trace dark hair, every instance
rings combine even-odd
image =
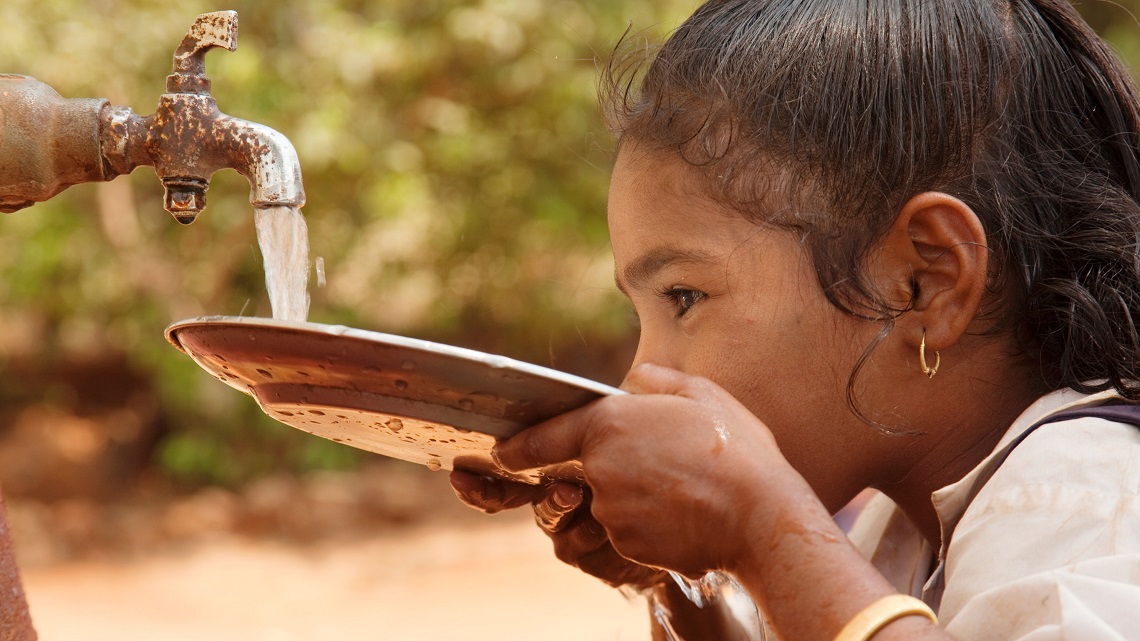
[[[1005,282],[994,331],[1014,329],[1040,367],[1044,386],[1091,392],[1115,387],[1124,397],[1140,401],[1140,251],[1140,116],[1136,90],[1120,62],[1065,0],[713,0],[703,5],[655,52],[616,53],[602,78],[601,95],[608,122],[617,137],[657,151],[675,151],[699,172],[709,192],[755,220],[800,231],[828,300],[848,313],[884,322],[882,338],[900,313],[877,295],[862,276],[862,263],[907,200],[923,191],[943,191],[964,200],[982,220],[993,256],[991,282]],[[781,211],[764,206],[771,189],[781,189],[794,205]]]

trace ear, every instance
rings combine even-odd
[[[924,333],[927,349],[944,350],[955,344],[976,316],[987,285],[989,251],[983,226],[973,210],[960,200],[941,192],[925,192],[914,197],[905,204],[883,241],[881,257],[891,282],[890,298],[904,301],[911,309],[896,320],[896,328],[905,332],[906,341],[917,347]]]

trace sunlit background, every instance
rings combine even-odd
[[[290,137],[301,158],[312,256],[323,258],[328,286],[312,288],[311,320],[418,337],[489,351],[613,383],[619,382],[637,341],[628,308],[614,288],[605,225],[605,195],[613,143],[601,123],[594,97],[599,67],[625,30],[653,37],[665,34],[698,4],[692,0],[291,0],[213,4],[149,0],[4,0],[0,5],[0,72],[33,75],[67,97],[101,97],[145,115],[153,112],[177,45],[197,13],[236,8],[240,16],[239,49],[209,53],[206,66],[221,111],[270,126]],[[245,559],[266,573],[266,584],[249,584],[273,604],[272,573],[289,562],[255,556],[271,541],[290,550],[333,543],[368,558],[379,536],[398,548],[425,523],[471,528],[488,519],[455,506],[443,476],[306,435],[264,418],[252,400],[219,383],[166,343],[161,333],[170,322],[200,315],[270,315],[246,181],[230,170],[214,176],[205,213],[190,227],[179,226],[162,208],[162,188],[149,167],[109,183],[71,187],[55,199],[0,219],[0,476],[40,630],[61,630],[54,610],[37,609],[37,584],[66,611],[67,597],[59,585],[84,585],[74,568],[113,561],[141,572],[140,591],[155,590],[138,560],[207,546],[220,538],[244,544],[199,580],[225,582],[226,568]],[[1079,7],[1134,69],[1140,68],[1139,0],[1079,3]],[[293,628],[266,614],[228,623],[237,638],[319,638],[298,621],[321,622],[322,612],[294,611]],[[422,635],[336,628],[337,638],[434,638]],[[639,638],[604,626],[601,632],[578,631],[566,638]],[[345,589],[337,575],[306,578],[334,592]],[[438,609],[461,608],[417,583]],[[508,630],[477,620],[471,629]],[[123,613],[118,639],[132,630]],[[192,571],[173,565],[155,576]]]

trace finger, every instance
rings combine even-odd
[[[613,587],[629,586],[639,589],[647,589],[663,582],[667,576],[665,572],[659,569],[641,565],[630,561],[621,556],[612,546],[607,545],[592,553],[578,559],[576,566],[583,571],[602,580]]]
[[[578,459],[584,442],[591,430],[601,403],[618,397],[609,397],[563,414],[525,430],[507,440],[497,443],[491,452],[496,463],[505,470],[515,472],[543,467]]]
[[[573,519],[575,511],[584,504],[584,495],[582,487],[572,483],[556,482],[547,486],[545,496],[534,503],[534,511],[537,524],[544,530],[549,533],[559,532],[569,526]]]
[[[536,486],[506,481],[455,470],[450,475],[451,485],[457,497],[469,506],[489,514],[530,504],[542,496],[543,489]]]
[[[555,556],[560,560],[568,564],[577,566],[579,559],[611,545],[608,536],[604,528],[590,514],[588,510],[582,510],[577,513],[568,526],[560,532],[551,535]]]
[[[667,394],[691,397],[706,383],[705,379],[689,375],[674,369],[650,363],[643,363],[632,368],[621,385],[622,390],[635,394]]]

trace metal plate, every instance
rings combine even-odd
[[[576,466],[563,466],[521,474],[510,474],[495,466],[489,453],[496,440],[514,435],[525,428],[604,396],[623,393],[618,389],[561,372],[486,353],[409,338],[337,326],[259,318],[214,316],[183,320],[167,327],[166,338],[217,379],[253,397],[266,414],[292,427],[354,447],[438,469],[462,469],[535,483],[547,478],[579,478]]]

